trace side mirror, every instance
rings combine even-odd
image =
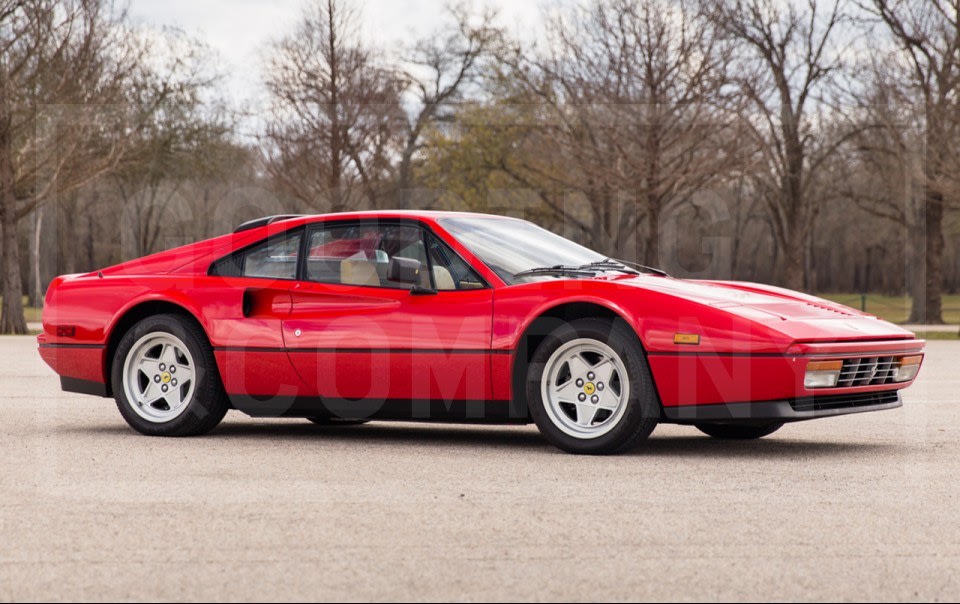
[[[394,282],[408,284],[417,284],[420,280],[421,263],[417,260],[406,258],[394,257],[389,260],[387,275],[387,279]]]

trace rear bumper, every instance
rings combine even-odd
[[[880,392],[871,392],[852,395],[836,395],[812,397],[784,400],[703,405],[687,405],[676,407],[663,407],[663,421],[668,423],[691,424],[704,422],[719,423],[746,423],[774,421],[779,422],[791,422],[897,408],[902,406],[902,400],[899,389]]]
[[[98,344],[74,344],[48,343],[42,334],[38,339],[38,351],[41,357],[61,378],[61,386],[64,391],[105,396],[110,393],[105,374],[105,357],[106,347]]]
[[[60,376],[60,382],[62,391],[70,393],[75,393],[103,397],[108,397],[110,394],[106,384],[94,381],[87,380],[63,376]]]

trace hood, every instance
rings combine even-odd
[[[855,309],[817,297],[781,288],[752,283],[724,281],[701,281],[642,276],[621,281],[631,286],[678,297],[760,323],[798,342],[885,339],[912,339],[916,336],[911,332],[891,323]]]

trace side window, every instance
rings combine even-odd
[[[210,274],[220,276],[239,276],[256,278],[296,280],[302,230],[294,233],[272,237],[241,252],[219,260],[211,267]]]
[[[431,264],[431,268],[436,289],[440,291],[472,289],[481,289],[485,287],[483,280],[474,269],[470,266],[446,244],[433,234],[427,233],[427,243]]]
[[[426,271],[427,261],[421,229],[414,225],[403,225],[361,223],[324,226],[311,232],[306,267],[306,279],[314,282],[405,289],[410,289],[413,284],[390,281],[388,272],[390,260],[395,257],[413,259],[421,263],[423,285],[429,287],[429,276]]]

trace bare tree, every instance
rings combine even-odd
[[[136,87],[139,97],[135,103],[140,106],[152,106],[156,98],[164,101],[143,119],[136,133],[129,142],[124,161],[110,176],[114,191],[123,204],[125,223],[121,226],[134,243],[128,251],[138,256],[158,251],[161,235],[170,232],[163,226],[192,219],[193,208],[172,208],[171,204],[180,197],[185,184],[194,179],[202,179],[221,169],[215,162],[218,151],[228,144],[227,140],[233,132],[234,118],[223,101],[211,96],[211,92],[220,80],[220,75],[212,66],[213,58],[206,46],[176,30],[168,30],[164,39],[155,43],[165,48],[165,52],[156,52],[151,71],[144,72]]]
[[[960,200],[960,182],[957,175],[960,168],[960,63],[960,0],[871,0],[865,7],[885,25],[899,47],[898,56],[893,57],[894,65],[901,66],[899,83],[908,93],[908,98],[918,100],[923,112],[924,153],[921,172],[918,179],[923,189],[922,218],[925,258],[922,296],[914,295],[910,320],[942,324],[943,255],[944,251],[943,219],[945,207]]]
[[[591,207],[590,216],[577,215],[564,201],[549,195],[543,199],[565,218],[588,232],[591,244],[608,252],[636,256],[626,249],[632,239],[638,246],[637,229],[644,225],[643,261],[652,264],[659,263],[661,217],[738,164],[737,120],[725,88],[729,83],[730,48],[719,38],[716,31],[689,2],[661,0],[599,0],[589,7],[562,14],[551,25],[551,51],[532,62],[517,61],[512,75],[525,85],[525,96],[541,107],[541,120],[529,143],[539,149],[514,175],[526,187],[582,192]]]
[[[822,127],[831,117],[826,109],[835,79],[843,64],[843,48],[838,42],[840,30],[847,19],[841,0],[829,2],[786,0],[724,0],[710,9],[716,24],[741,44],[743,51],[743,75],[740,82],[742,92],[752,103],[750,125],[759,144],[761,160],[756,182],[772,216],[775,237],[783,263],[782,281],[788,288],[801,289],[805,286],[806,260],[813,225],[819,208],[815,187],[818,171],[847,138],[845,132],[830,140],[830,131]]]
[[[392,170],[391,157],[399,147],[398,134],[403,118],[400,101],[403,84],[392,72],[379,64],[376,52],[362,43],[357,15],[339,0],[311,0],[296,31],[276,45],[268,60],[266,84],[271,96],[273,118],[267,126],[263,142],[267,156],[267,168],[281,190],[313,207],[337,212],[366,205],[378,206]]]
[[[114,168],[124,152],[123,133],[129,125],[123,115],[126,85],[139,65],[143,49],[132,42],[107,3],[97,0],[25,0],[0,3],[0,181],[0,218],[3,240],[2,288],[3,302],[0,333],[25,333],[26,327],[23,314],[20,257],[17,241],[17,224],[52,196],[78,187]]]
[[[452,24],[417,42],[404,62],[403,78],[409,91],[416,99],[416,106],[410,116],[398,168],[398,205],[402,208],[410,207],[412,190],[414,186],[413,161],[417,153],[422,150],[424,130],[434,124],[453,120],[455,105],[463,99],[467,89],[475,83],[482,70],[483,60],[493,54],[503,41],[503,32],[494,25],[496,13],[488,10],[477,16],[472,15],[467,5],[461,4],[449,8]]]
[[[917,107],[911,92],[903,86],[903,61],[890,60],[889,53],[872,55],[862,66],[863,86],[858,99],[862,122],[866,125],[854,139],[848,171],[836,183],[837,189],[861,210],[904,236],[905,262],[888,264],[886,272],[897,279],[902,275],[905,290],[915,299],[910,320],[920,320],[926,288],[924,276],[925,237],[923,211],[923,142],[925,138],[922,107]],[[879,225],[871,221],[873,240],[859,242],[866,246],[875,243]]]

